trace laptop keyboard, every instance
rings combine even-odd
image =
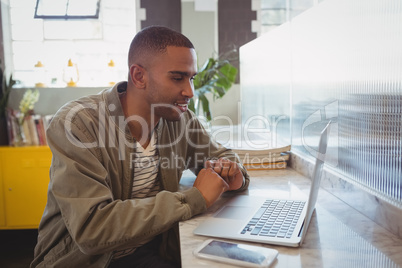
[[[261,207],[241,232],[241,234],[247,234],[263,236],[285,238],[289,238],[291,237],[304,206],[306,202],[302,201],[284,200],[266,200]]]

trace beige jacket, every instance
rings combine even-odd
[[[151,238],[161,234],[163,239],[160,250],[162,257],[180,262],[178,223],[206,210],[206,204],[200,192],[195,187],[179,192],[179,183],[183,170],[190,169],[196,173],[202,168],[206,158],[225,157],[238,162],[238,157],[229,150],[210,140],[206,132],[191,112],[185,113],[181,121],[174,122],[160,121],[156,129],[158,140],[158,150],[160,158],[159,177],[163,190],[154,197],[143,199],[130,199],[133,176],[131,165],[134,141],[125,124],[123,111],[119,100],[118,91],[124,91],[127,85],[123,82],[96,95],[85,97],[67,104],[60,109],[54,117],[47,131],[47,139],[53,154],[48,192],[48,201],[39,228],[38,242],[31,267],[107,267],[113,256],[114,251],[140,246]],[[245,181],[241,190],[248,188],[249,177],[243,168]]]

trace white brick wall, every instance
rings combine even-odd
[[[104,86],[108,84],[104,80],[108,62],[113,58],[118,72],[119,80],[125,80],[127,76],[127,53],[130,42],[137,31],[136,26],[136,1],[130,0],[102,0],[99,20],[71,21],[47,21],[33,18],[36,1],[32,0],[9,0],[10,28],[12,40],[3,40],[11,43],[13,64],[14,68],[12,72],[15,79],[20,80],[23,86],[32,87],[35,83],[34,66],[39,59],[45,65],[47,72],[47,81],[45,81],[48,86],[65,86],[62,76],[64,67],[70,57],[77,64],[80,74],[79,86]],[[51,79],[58,81],[51,85]]]

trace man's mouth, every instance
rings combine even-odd
[[[179,108],[182,112],[186,112],[188,108],[188,104],[186,102],[185,104],[175,103],[175,106]]]

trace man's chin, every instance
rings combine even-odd
[[[164,115],[163,117],[165,120],[174,122],[176,121],[180,121],[184,115],[184,112],[179,112],[181,113],[175,112],[173,113],[168,115]]]

